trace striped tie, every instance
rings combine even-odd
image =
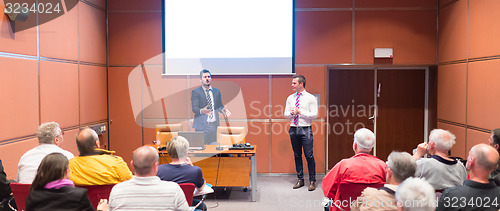
[[[211,89],[208,89],[206,90],[207,94],[207,100],[208,104],[207,109],[211,110],[212,112],[212,114],[209,115],[208,119],[212,119],[213,118],[213,112],[212,101],[210,93]]]
[[[299,98],[301,94],[302,93],[298,93],[297,96],[295,105],[298,110],[299,108],[299,100],[300,102]],[[299,117],[297,113],[294,117],[294,121],[293,121],[295,126],[298,126],[298,121]]]

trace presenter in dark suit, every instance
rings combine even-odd
[[[202,86],[197,88],[192,91],[191,98],[192,106],[192,110],[195,115],[194,117],[193,128],[197,131],[204,132],[204,138],[205,144],[213,144],[218,141],[216,139],[217,135],[216,132],[219,125],[219,117],[218,112],[222,113],[226,116],[229,116],[231,114],[228,109],[224,107],[222,103],[220,90],[211,86],[211,74],[209,70],[203,69],[205,70],[200,71],[200,81]]]

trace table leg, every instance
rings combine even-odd
[[[254,155],[250,157],[251,161],[251,201],[254,202],[256,201],[257,182],[257,177],[256,160],[256,154],[254,154]]]

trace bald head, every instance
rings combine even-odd
[[[479,167],[488,172],[490,172],[496,169],[499,157],[499,154],[496,149],[488,145],[484,144],[479,144],[472,147],[469,153],[469,157],[475,160],[475,164]]]
[[[154,169],[155,165],[158,161],[159,156],[157,150],[150,146],[142,146],[135,150],[133,154],[133,158],[132,162],[136,176],[152,176],[156,175],[156,170]]]
[[[77,147],[80,153],[80,155],[86,155],[92,153],[97,146],[97,144],[96,144],[99,139],[97,133],[92,129],[87,127],[79,131],[80,132],[76,135],[76,139]]]

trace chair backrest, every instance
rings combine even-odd
[[[87,194],[91,202],[93,207],[96,208],[100,201],[100,199],[109,199],[109,197],[111,190],[115,184],[112,184],[108,185],[98,185],[80,186],[76,186],[78,187],[87,189]]]
[[[30,192],[31,184],[11,183],[10,182],[10,186],[16,202],[17,208],[18,211],[26,210],[26,200]]]
[[[350,202],[354,202],[361,194],[364,189],[368,187],[378,188],[383,187],[384,183],[374,183],[368,184],[364,183],[360,183],[342,182],[339,186],[336,197],[334,201],[338,201],[337,205],[340,207],[344,210],[350,210]],[[331,210],[340,210],[335,206],[331,206]],[[341,203],[344,202],[346,203]]]
[[[182,131],[183,129],[183,125],[179,123],[175,123],[177,124],[158,124],[155,126],[156,130],[156,133],[159,134],[160,144],[161,145],[166,145],[167,141],[177,136],[179,131]]]
[[[192,183],[181,183],[179,185],[183,191],[186,198],[186,200],[190,206],[192,204],[193,198],[195,187],[196,186]]]
[[[219,126],[217,129],[217,142],[221,145],[230,145],[242,143],[245,143],[246,129],[245,127],[229,127]]]

